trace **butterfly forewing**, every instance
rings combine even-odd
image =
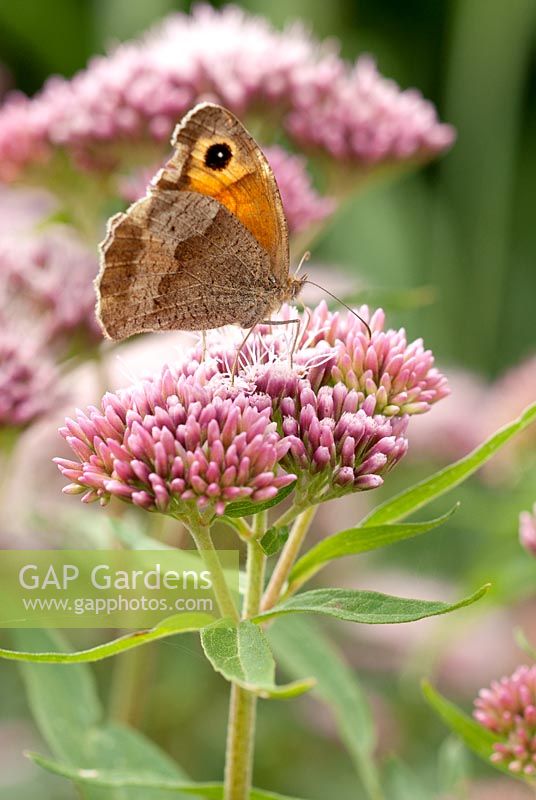
[[[106,238],[101,246],[101,269],[96,283],[98,296],[97,314],[105,332],[110,338],[119,339],[144,331],[179,329],[197,331],[235,322],[246,327],[259,321],[280,304],[288,282],[288,239],[287,226],[275,180],[262,152],[240,123],[226,110],[210,104],[202,104],[187,115],[174,134],[175,151],[171,159],[152,181],[147,196],[110,221]]]

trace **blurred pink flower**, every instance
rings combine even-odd
[[[525,550],[532,555],[536,555],[536,504],[534,504],[532,512],[523,511],[520,515],[519,522],[519,535],[520,541]]]
[[[46,341],[40,340],[36,329],[26,332],[6,326],[0,313],[0,427],[9,426],[21,427],[34,421],[48,411],[58,399],[56,389],[58,378],[58,372],[47,352]]]
[[[301,25],[293,24],[280,33],[259,17],[252,16],[231,5],[220,11],[201,4],[190,15],[174,14],[138,41],[122,44],[105,57],[94,57],[86,69],[68,80],[53,76],[33,100],[18,94],[9,97],[0,113],[0,177],[5,181],[13,180],[29,165],[46,161],[57,147],[66,148],[79,164],[98,169],[112,169],[125,154],[102,145],[127,141],[154,140],[166,143],[173,127],[183,113],[201,99],[217,100],[242,117],[265,115],[267,126],[279,123],[298,146],[320,148],[330,156],[364,165],[429,158],[453,144],[454,130],[438,121],[435,109],[414,90],[400,91],[396,84],[381,77],[371,59],[363,56],[354,66],[342,61],[333,42],[318,44]]]
[[[59,379],[58,362],[64,359],[73,346],[73,333],[82,334],[92,346],[100,337],[94,314],[94,293],[92,281],[96,271],[96,258],[82,243],[75,230],[63,225],[45,223],[56,207],[54,199],[45,192],[1,188],[0,193],[0,425],[23,426],[34,422],[58,400],[56,389]]]
[[[528,406],[536,401],[536,355],[533,354],[517,365],[511,368],[495,381],[488,392],[487,401],[483,409],[481,420],[484,438],[520,415]],[[529,426],[526,430],[517,435],[512,442],[506,445],[484,468],[482,472],[484,479],[492,484],[503,483],[506,479],[515,477],[534,453],[536,445],[536,426]]]
[[[450,371],[451,397],[442,405],[438,413],[417,422],[412,431],[412,456],[431,458],[441,462],[447,462],[459,459],[521,414],[528,406],[536,401],[536,356],[532,355],[524,361],[510,369],[491,384],[476,375],[455,369]],[[532,457],[536,443],[536,429],[532,426],[523,431],[501,449],[479,472],[479,477],[491,485],[514,479]],[[469,409],[479,408],[477,417]]]
[[[305,93],[290,112],[287,123],[289,131],[304,147],[319,146],[335,158],[352,160],[368,165],[389,161],[403,161],[410,158],[426,158],[441,152],[451,146],[456,136],[451,126],[439,123],[434,106],[415,89],[401,91],[395,82],[384,78],[378,71],[374,60],[369,56],[361,56],[351,68],[345,67],[343,73],[330,87],[312,100]]]
[[[101,338],[94,314],[95,299],[93,280],[97,271],[96,257],[83,245],[73,229],[66,226],[54,225],[38,231],[34,230],[17,236],[0,234],[0,268],[5,284],[3,294],[9,298],[6,302],[25,303],[27,320],[33,319],[37,313],[49,341],[82,329],[93,339]]]
[[[491,761],[507,766],[512,772],[532,776],[536,774],[536,667],[520,666],[512,675],[493,682],[489,689],[481,689],[475,703],[474,717],[477,721],[500,737],[501,741],[494,744]]]
[[[321,221],[334,212],[336,206],[334,199],[321,196],[314,188],[307,170],[305,158],[289,153],[282,148],[273,146],[264,150],[274,172],[281,194],[285,212],[291,233],[299,232],[311,225]],[[145,195],[148,184],[161,165],[156,165],[152,168],[144,168],[119,180],[119,192],[126,201],[133,202]]]
[[[72,334],[76,330],[82,331],[94,339],[100,336],[94,313],[95,297],[93,281],[97,271],[97,258],[82,241],[74,228],[49,221],[57,208],[57,201],[45,191],[0,187],[0,271],[3,280],[0,286],[0,311],[5,325],[8,318],[24,317],[26,323],[38,321],[41,337],[51,340]]]

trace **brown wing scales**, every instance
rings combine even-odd
[[[126,214],[116,216],[111,222],[110,231],[103,244],[103,265],[97,281],[99,299],[97,312],[105,333],[112,339],[121,339],[139,332],[170,329],[199,330],[235,323],[247,326],[260,319],[273,301],[273,280],[270,276],[268,255],[237,219],[213,199],[189,192],[173,193],[172,201],[166,191],[142,200]]]
[[[105,332],[110,338],[119,339],[145,331],[176,329],[199,330],[234,323],[247,327],[253,325],[280,305],[288,289],[288,229],[275,179],[262,151],[236,118],[227,110],[212,104],[202,104],[188,113],[174,131],[174,155],[152,181],[147,196],[110,220],[107,235],[101,246],[101,268],[96,284],[98,298],[97,315]]]

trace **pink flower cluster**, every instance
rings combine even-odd
[[[293,474],[277,474],[277,463],[288,450],[289,442],[277,433],[275,423],[271,421],[269,400],[261,409],[241,393],[223,391],[223,387],[202,387],[182,376],[177,379],[167,368],[160,377],[126,391],[105,395],[100,409],[90,408],[87,413],[79,412],[76,419],[68,419],[61,432],[81,462],[55,459],[62,473],[73,482],[63,490],[69,493],[85,492],[83,499],[87,503],[99,499],[105,503],[112,494],[146,509],[179,514],[186,501],[195,501],[200,510],[211,504],[217,514],[222,514],[228,502],[244,498],[259,501],[274,498],[278,489],[296,480]]]
[[[282,463],[287,468],[308,473],[306,492],[311,499],[327,498],[350,490],[364,490],[376,488],[383,483],[384,475],[407,453],[407,417],[391,420],[379,415],[374,415],[374,398],[367,399],[359,409],[359,394],[340,383],[333,387],[323,386],[316,394],[306,381],[301,381],[294,397],[283,397],[279,407],[283,431],[289,438],[291,448]]]
[[[520,666],[512,675],[493,682],[490,688],[481,690],[475,702],[474,717],[489,730],[501,737],[501,741],[494,743],[492,761],[507,766],[512,772],[532,776],[536,775],[536,667]]]
[[[449,394],[447,379],[434,366],[433,352],[424,349],[422,338],[408,344],[405,329],[384,331],[385,315],[381,308],[371,314],[367,306],[358,307],[357,312],[368,324],[372,332],[371,339],[358,318],[351,314],[331,313],[325,303],[321,303],[314,312],[307,327],[307,334],[315,345],[325,343],[334,348],[337,357],[328,372],[329,382],[333,384],[340,381],[349,388],[357,391],[361,403],[370,398],[374,399],[372,412],[382,414],[388,417],[423,413],[429,410],[431,405]]]
[[[434,365],[433,352],[425,349],[421,338],[408,343],[405,330],[385,329],[385,312],[381,309],[371,312],[368,306],[357,307],[356,313],[331,312],[323,300],[312,310],[307,309],[300,315],[295,308],[285,305],[275,318],[292,320],[301,319],[297,341],[294,325],[271,327],[267,325],[258,326],[248,339],[248,344],[240,353],[241,376],[254,384],[256,388],[273,396],[291,391],[290,377],[305,373],[315,392],[325,385],[334,386],[339,383],[356,392],[358,409],[367,401],[368,413],[381,414],[386,417],[421,414],[428,411],[433,404],[446,397],[450,392],[446,378]],[[210,332],[208,342],[208,355],[212,357],[209,373],[228,370],[232,364],[241,335],[237,330]],[[199,346],[185,363],[185,369],[201,364],[201,350]],[[296,369],[290,373],[285,367],[291,359]],[[370,338],[361,319],[367,322],[373,334]]]
[[[112,169],[125,154],[124,147],[113,149],[114,144],[144,140],[166,142],[177,120],[200,99],[211,99],[221,102],[242,117],[262,111],[270,121],[275,120],[300,147],[320,148],[331,156],[364,165],[427,158],[446,149],[455,139],[452,128],[439,122],[434,107],[413,90],[403,91],[380,75],[368,56],[351,65],[342,61],[332,43],[318,44],[301,26],[294,24],[279,33],[264,20],[230,5],[219,11],[205,5],[195,7],[191,15],[174,14],[138,41],[120,45],[107,56],[94,58],[86,69],[69,81],[54,76],[34,99],[11,94],[0,113],[0,179],[12,181],[29,165],[45,161],[56,147],[65,148],[79,164],[98,169]]]
[[[61,471],[72,481],[67,493],[85,492],[84,500],[106,500],[113,494],[147,508],[177,514],[185,501],[196,500],[198,506],[224,513],[226,503],[241,496],[255,500],[273,497],[279,488],[297,479],[296,489],[302,502],[319,502],[349,491],[372,489],[382,484],[385,475],[407,451],[407,426],[409,415],[422,412],[447,393],[446,381],[431,365],[431,357],[424,349],[417,354],[412,344],[401,350],[401,337],[382,333],[383,314],[377,312],[371,318],[374,330],[370,343],[364,335],[362,367],[366,369],[366,356],[386,334],[395,353],[382,345],[383,360],[376,367],[377,388],[368,383],[364,390],[348,384],[333,377],[350,345],[355,354],[356,326],[363,326],[353,315],[330,314],[323,303],[313,312],[305,311],[297,350],[292,352],[293,333],[281,326],[260,326],[249,339],[233,382],[230,376],[237,352],[239,330],[211,332],[206,354],[196,345],[177,365],[131,389],[104,397],[101,409],[91,408],[61,430],[79,461],[57,460]],[[387,376],[394,380],[401,372],[407,382],[392,389],[405,397],[418,390],[424,398],[421,403],[387,403],[384,396]],[[378,411],[378,406],[389,408],[389,416]],[[359,310],[368,317],[368,308]]]

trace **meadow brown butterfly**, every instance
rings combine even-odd
[[[106,336],[112,339],[122,339],[137,333],[164,330],[204,330],[234,323],[244,327],[251,327],[267,318],[285,302],[293,301],[307,277],[294,278],[289,275],[288,227],[276,181],[269,165],[259,146],[231,112],[215,104],[203,103],[192,109],[177,126],[172,139],[174,154],[150,182],[146,196],[110,219],[105,239],[100,246],[101,266],[96,282],[98,319]]]

